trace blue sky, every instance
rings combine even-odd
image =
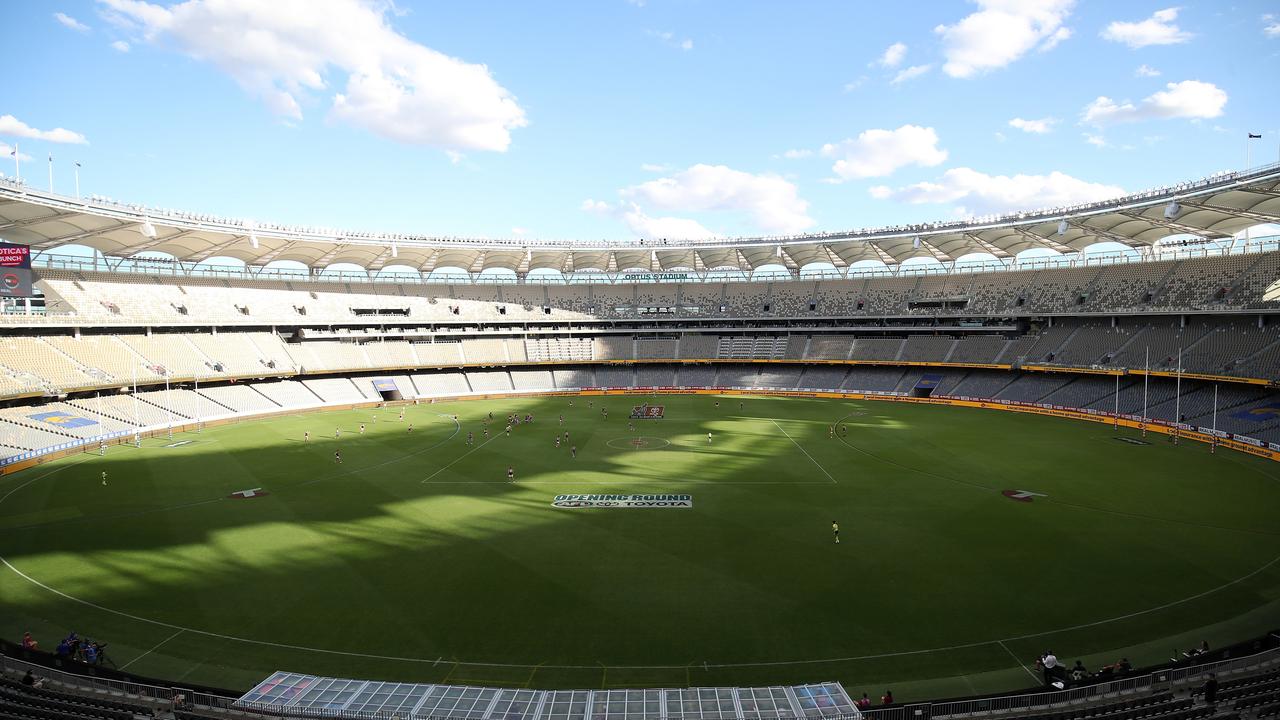
[[[47,154],[54,155],[56,190],[73,193],[72,163],[81,162],[81,191],[132,202],[280,222],[445,235],[582,239],[770,234],[876,226],[1091,200],[1244,166],[1247,131],[1265,135],[1252,143],[1254,164],[1280,160],[1280,2],[1002,0],[909,3],[681,0],[594,0],[575,3],[251,0],[55,0],[3,4],[8,54],[22,59],[0,95],[0,171],[13,175],[11,148],[17,143],[28,183],[47,186]]]

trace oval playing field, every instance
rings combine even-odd
[[[1263,460],[1103,425],[993,411],[886,403],[749,397],[664,396],[665,419],[627,421],[631,407],[649,398],[610,396],[479,401],[389,409],[317,413],[243,422],[78,456],[6,477],[0,487],[0,613],[7,638],[29,630],[48,648],[70,630],[107,642],[112,661],[139,674],[241,690],[277,669],[352,677],[547,687],[686,686],[840,680],[852,691],[893,689],[902,697],[961,695],[1028,685],[1030,660],[1047,648],[1092,667],[1128,656],[1135,665],[1166,659],[1175,648],[1240,641],[1280,622],[1280,467]],[[557,495],[619,496],[687,494],[693,507],[552,507]],[[510,411],[534,418],[503,433]]]

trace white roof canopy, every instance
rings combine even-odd
[[[793,270],[815,262],[828,262],[840,269],[861,260],[877,260],[893,265],[915,257],[932,257],[944,263],[977,252],[1005,258],[1035,247],[1071,254],[1099,242],[1111,241],[1134,247],[1148,246],[1171,235],[1188,234],[1211,239],[1226,238],[1254,224],[1280,222],[1280,163],[1241,173],[1230,173],[1092,204],[962,221],[929,223],[888,228],[786,236],[681,241],[664,239],[639,241],[585,242],[451,238],[287,227],[97,200],[85,200],[41,191],[10,181],[0,181],[0,238],[44,251],[70,244],[85,245],[119,258],[149,251],[165,252],[184,262],[197,262],[216,256],[234,257],[256,267],[279,259],[295,261],[314,268],[349,262],[374,272],[388,265],[405,265],[427,272],[444,267],[459,267],[475,273],[498,267],[522,273],[544,268],[570,272],[592,270],[615,272],[630,269],[653,271],[731,269],[750,271],[763,265],[782,264]]]

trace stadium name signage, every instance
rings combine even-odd
[[[569,509],[596,508],[693,508],[692,496],[687,494],[564,494],[555,496],[552,507]]]
[[[628,282],[673,282],[684,281],[690,279],[689,274],[682,272],[674,272],[672,273],[623,273],[623,279]]]

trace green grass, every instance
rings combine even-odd
[[[1113,439],[1137,434],[1096,424],[994,411],[885,403],[769,398],[664,397],[668,418],[626,427],[632,397],[523,399],[409,407],[405,424],[390,410],[316,413],[240,423],[175,437],[195,442],[175,448],[163,437],[37,467],[0,481],[0,610],[0,632],[13,639],[30,629],[47,649],[70,630],[108,641],[114,661],[140,674],[244,690],[275,669],[364,678],[545,687],[683,686],[841,680],[852,692],[893,690],[902,699],[963,695],[1027,686],[1032,680],[1023,664],[1045,649],[1094,665],[1126,655],[1137,664],[1162,661],[1177,647],[1238,641],[1280,626],[1280,465],[1194,443],[1135,446]],[[550,507],[555,494],[581,492],[691,492],[695,508],[679,510],[567,510]],[[484,439],[480,419],[513,411],[535,413],[535,423]],[[1046,493],[1029,504],[1006,499],[1005,488]],[[565,429],[580,452],[576,461],[552,439]],[[271,494],[246,501],[226,498],[233,491],[261,487]],[[829,439],[827,425],[844,416],[849,437]],[[634,434],[652,438],[649,449],[629,449]],[[840,520],[843,544],[832,544],[830,520]],[[519,483],[506,483],[506,466],[515,465]]]

